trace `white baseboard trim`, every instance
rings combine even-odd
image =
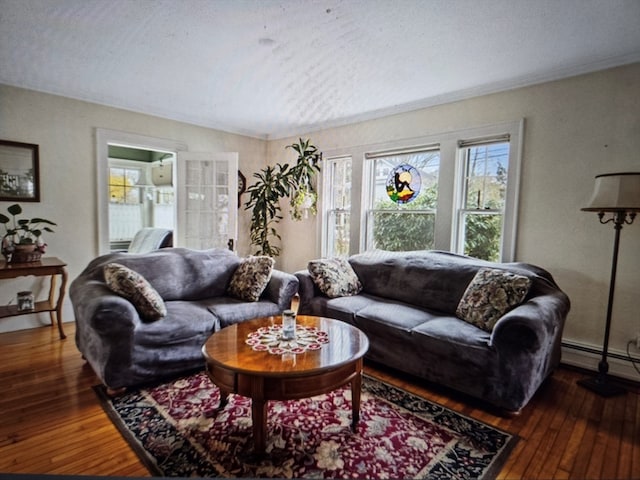
[[[596,346],[570,341],[562,341],[562,356],[561,363],[590,370],[594,372],[598,372],[598,364],[601,358],[601,350]],[[628,357],[626,351],[615,350],[609,349],[607,360],[609,367],[609,374],[618,377],[638,382],[640,381],[640,375]],[[640,357],[637,353],[632,351],[632,357],[636,361],[636,365],[640,368]]]

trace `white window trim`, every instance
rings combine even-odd
[[[510,134],[510,145],[508,183],[503,232],[502,262],[514,261],[516,257],[517,231],[517,218],[524,131],[524,119],[512,121],[418,137],[367,145],[341,147],[323,152],[324,158],[352,157],[352,191],[350,237],[350,254],[364,251],[366,236],[366,221],[362,210],[367,206],[369,182],[366,182],[365,155],[385,151],[409,150],[416,147],[440,144],[440,178],[448,181],[439,181],[438,203],[436,213],[435,242],[434,249],[456,251],[456,218],[460,187],[457,180],[461,174],[458,141],[504,134]],[[320,202],[321,214],[318,243],[321,247],[320,256],[326,254],[325,210]],[[327,179],[321,174],[320,179],[324,198]]]

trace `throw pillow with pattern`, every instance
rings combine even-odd
[[[241,300],[252,302],[258,301],[270,280],[275,262],[273,258],[266,256],[250,256],[242,260],[244,261],[236,268],[229,285],[227,291],[230,295]]]
[[[308,270],[314,283],[322,293],[331,298],[356,295],[362,291],[362,284],[350,264],[345,258],[335,258],[314,260],[308,263]]]
[[[499,269],[484,268],[479,270],[468,286],[459,303],[456,310],[456,316],[486,331],[491,332],[499,318],[523,301],[529,290],[531,281],[528,277]]]
[[[167,315],[166,307],[162,298],[142,275],[121,264],[115,263],[110,263],[104,266],[103,271],[106,284],[113,292],[129,300],[134,306],[142,318],[146,320],[156,320]]]

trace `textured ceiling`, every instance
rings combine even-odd
[[[0,0],[0,83],[47,92],[261,138],[277,138],[332,126],[620,65],[640,61],[640,0],[383,0]]]

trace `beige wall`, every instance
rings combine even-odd
[[[98,252],[96,184],[96,151],[95,138],[96,128],[101,128],[178,141],[187,145],[190,151],[222,152],[227,151],[239,152],[239,168],[248,177],[265,163],[267,148],[264,140],[241,136],[76,100],[0,85],[0,139],[38,144],[40,157],[41,203],[21,203],[26,215],[47,218],[57,222],[56,233],[45,235],[48,246],[47,255],[57,256],[68,262],[69,275],[72,280]],[[0,281],[0,304],[15,302],[15,292],[25,289],[41,292],[43,288],[48,289],[48,283],[27,277],[17,281]],[[0,319],[0,331],[28,328],[48,322],[48,315],[25,315],[19,317]],[[239,253],[245,254],[249,252],[248,236],[249,214],[240,208],[239,227]],[[64,310],[66,320],[72,320],[72,309],[67,297]],[[0,202],[0,211],[4,211],[12,202]]]
[[[458,130],[520,119],[525,121],[516,259],[548,268],[573,302],[564,335],[566,341],[597,347],[602,345],[614,235],[612,225],[600,225],[596,214],[579,211],[590,199],[596,174],[620,171],[640,171],[640,64],[633,65],[481,97],[304,135],[323,151]],[[640,331],[640,310],[637,303],[640,292],[640,217],[633,225],[625,226],[622,232],[615,303],[610,345],[612,350],[622,353],[626,348],[627,341]],[[308,259],[319,256],[317,219],[298,223],[287,219],[280,230],[283,240],[282,268],[289,271],[305,268]],[[269,162],[274,163],[285,158],[284,147],[297,137],[269,142]]]
[[[599,225],[596,215],[579,211],[589,199],[596,174],[619,171],[640,171],[640,63],[629,66],[434,107],[303,135],[324,151],[446,132],[526,118],[516,259],[547,267],[572,300],[572,309],[565,331],[565,341],[597,347],[602,343],[614,232],[611,225]],[[38,204],[23,204],[27,214],[54,219],[59,225],[55,234],[47,236],[50,254],[66,259],[72,279],[97,252],[95,128],[106,128],[185,142],[192,151],[239,151],[240,167],[251,185],[252,173],[268,163],[294,160],[293,152],[283,150],[298,137],[269,142],[106,107],[0,85],[0,138],[40,144],[42,201]],[[636,303],[640,288],[640,220],[623,228],[610,350],[622,353],[628,339],[640,331],[640,311]],[[283,253],[277,265],[289,273],[305,267],[308,260],[319,255],[317,218],[295,224],[286,218],[280,229],[283,240]],[[49,321],[47,317],[26,316],[0,320],[0,331],[38,326]],[[239,254],[248,254],[248,212],[240,209]],[[8,303],[23,284],[0,283],[0,302]],[[71,320],[71,306],[65,306],[66,320]],[[39,287],[31,280],[26,286],[36,291]],[[284,215],[288,218],[288,207],[283,205]]]

